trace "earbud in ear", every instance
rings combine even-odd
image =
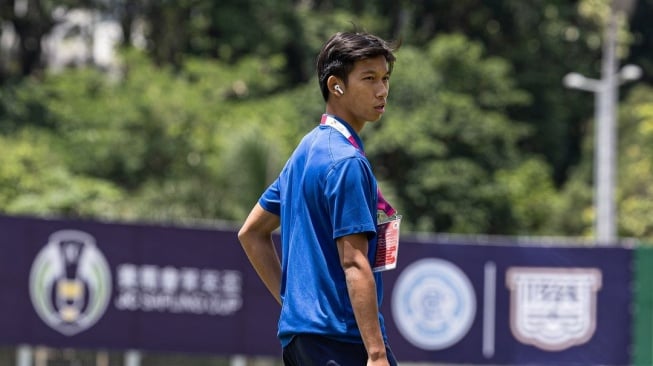
[[[340,95],[343,95],[344,93],[343,89],[339,86],[341,85],[336,84],[334,88],[336,92],[337,91]]]

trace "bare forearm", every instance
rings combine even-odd
[[[280,294],[281,270],[280,262],[272,237],[272,233],[279,225],[279,217],[266,211],[257,203],[250,213],[238,234],[239,240],[251,264],[267,288],[278,302],[281,303]]]
[[[381,331],[378,316],[378,310],[376,294],[376,286],[372,272],[369,266],[353,267],[345,269],[345,273],[347,284],[349,294],[356,319],[363,341],[367,350],[370,361],[383,361],[387,362],[386,350]]]
[[[337,244],[341,263],[345,275],[348,292],[358,327],[364,344],[368,354],[368,365],[388,365],[387,355],[378,317],[377,293],[376,284],[367,256],[368,248],[368,241],[366,233],[343,236],[337,240]]]
[[[281,303],[280,294],[281,268],[279,259],[271,237],[266,238],[262,237],[250,237],[246,236],[241,238],[241,244],[250,262],[266,287],[278,302]]]

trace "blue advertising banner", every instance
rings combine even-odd
[[[280,309],[250,266],[233,231],[65,220],[49,220],[0,216],[0,345],[35,344],[59,347],[126,349],[216,354],[281,355],[275,329]],[[393,352],[403,361],[473,364],[628,365],[631,359],[632,250],[624,248],[524,245],[498,245],[445,241],[436,237],[426,240],[402,234],[397,268],[384,273],[385,300],[382,307]]]
[[[385,277],[386,297],[382,311],[386,314],[388,331],[394,351],[401,360],[473,364],[514,365],[536,364],[561,365],[626,365],[630,363],[632,278],[632,250],[623,248],[558,246],[482,245],[461,242],[447,243],[412,241],[402,240],[397,271]]]
[[[134,349],[225,354],[279,354],[279,344],[276,340],[276,323],[279,307],[252,270],[237,241],[235,232],[211,230],[113,224],[89,222],[0,217],[0,285],[2,289],[0,300],[0,344],[35,344],[62,347]]]

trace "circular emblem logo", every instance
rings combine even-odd
[[[41,319],[52,328],[67,336],[71,336],[89,328],[99,320],[104,313],[108,305],[111,291],[111,279],[110,270],[105,258],[96,246],[94,238],[86,233],[74,230],[62,230],[54,233],[50,236],[48,242],[37,255],[32,265],[29,282],[30,286],[30,295],[34,308]]]
[[[399,331],[407,340],[415,346],[425,350],[437,350],[444,349],[454,344],[467,334],[472,324],[476,311],[476,301],[473,288],[467,276],[456,266],[450,262],[440,259],[430,258],[417,261],[408,266],[400,275],[394,287],[392,299],[392,312]]]

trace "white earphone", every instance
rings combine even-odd
[[[334,88],[341,96],[342,94],[343,96],[344,92],[340,86],[341,85],[336,84]]]

